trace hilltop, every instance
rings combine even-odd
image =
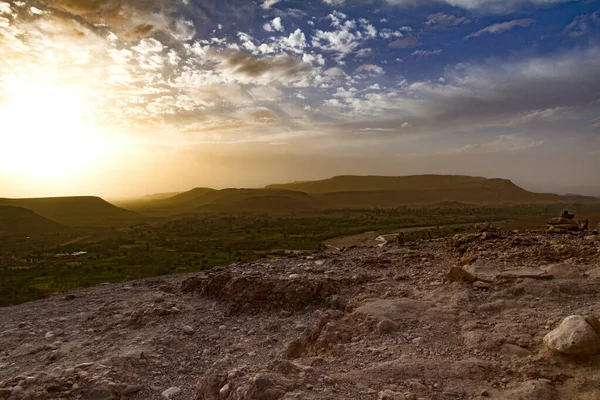
[[[0,206],[0,237],[4,234],[16,234],[31,235],[57,233],[69,231],[69,228],[56,222],[52,221],[41,216],[28,209],[10,206]]]
[[[79,197],[30,198],[16,199],[0,198],[0,205],[26,208],[47,219],[69,226],[108,226],[113,224],[128,223],[142,218],[142,216],[135,212],[117,207],[98,197],[88,196],[83,196]]]
[[[490,231],[458,235],[452,238],[375,247],[358,247],[235,264],[201,273],[175,275],[74,290],[43,300],[0,309],[0,399],[42,399],[73,398],[103,400],[129,399],[264,400],[294,399],[317,400],[450,400],[555,400],[564,399],[597,400],[600,375],[600,339],[596,333],[600,287],[600,237]],[[581,334],[569,338],[586,346],[575,348],[581,355],[568,355],[551,350],[545,339],[569,315],[580,323]]]

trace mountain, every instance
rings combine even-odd
[[[305,193],[291,190],[277,189],[237,189],[233,188],[218,190],[207,188],[196,188],[166,199],[148,202],[139,202],[118,203],[123,207],[148,215],[159,216],[167,216],[193,212],[205,213],[210,212],[251,212],[290,211],[295,212],[318,208],[321,204],[317,200]]]
[[[177,195],[181,193],[179,192],[172,192],[170,193],[157,193],[144,196],[138,200],[146,201],[161,200],[163,200]]]
[[[510,181],[501,179],[490,179],[479,177],[452,175],[424,175],[402,176],[358,176],[344,175],[316,181],[309,181],[270,185],[265,188],[272,189],[283,189],[303,191],[310,194],[321,193],[363,191],[421,190],[445,190],[475,188],[485,189],[490,188],[497,188],[509,186]]]
[[[182,203],[192,201],[205,195],[212,192],[215,192],[215,189],[209,188],[194,188],[194,189],[172,196],[163,200],[167,202],[176,203]]]
[[[491,179],[479,177],[448,175],[416,175],[412,176],[391,177],[383,176],[340,176],[318,181],[295,182],[287,184],[270,185],[266,188],[296,190],[308,193],[329,206],[336,207],[372,207],[417,204],[427,204],[445,202],[458,202],[470,204],[535,203],[600,202],[597,198],[581,196],[560,196],[552,194],[543,194],[530,192],[505,179]]]
[[[65,232],[69,231],[69,228],[56,222],[50,220],[39,215],[28,209],[10,206],[0,206],[0,236],[6,235],[19,234],[30,235],[56,233]]]
[[[89,197],[66,197],[44,198],[30,198],[16,199],[0,198],[0,205],[26,208],[47,219],[69,226],[108,226],[114,224],[126,222],[131,222],[144,218],[140,214],[117,207],[98,197],[87,196]]]
[[[221,196],[204,205],[193,210],[195,212],[230,212],[228,213],[243,212],[280,213],[310,211],[318,208],[322,206],[317,200],[305,193],[301,192],[273,190],[249,189],[234,191],[229,189],[224,191],[220,191]],[[201,200],[209,200],[202,198]]]

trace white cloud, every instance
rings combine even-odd
[[[467,24],[471,22],[467,17],[462,16],[458,16],[442,13],[437,13],[428,16],[425,25],[426,25],[432,28],[441,29],[452,27],[463,24]]]
[[[275,17],[272,21],[268,22],[263,25],[263,29],[269,32],[273,32],[277,31],[279,32],[283,32],[284,28],[282,24],[281,19],[280,17]]]
[[[441,49],[438,49],[434,50],[417,50],[410,54],[413,56],[422,57],[423,57],[440,54],[442,53],[442,50]]]
[[[495,34],[500,33],[514,29],[516,27],[527,27],[532,24],[536,20],[529,18],[524,19],[519,19],[491,25],[487,27],[476,32],[469,34],[464,38],[467,39],[480,36],[484,34]]]
[[[334,6],[339,6],[344,5],[345,1],[346,0],[323,0],[323,2],[329,5]]]
[[[275,30],[278,31],[282,32],[284,29],[284,28],[281,22],[281,18],[279,17],[275,17],[271,22],[272,25]]]
[[[263,10],[264,9],[268,9],[274,5],[280,2],[282,0],[265,0],[262,5]]]
[[[326,31],[317,29],[313,35],[312,42],[313,47],[337,54],[336,59],[338,63],[342,63],[344,58],[355,50],[367,37],[362,32],[357,29],[356,20],[348,19],[346,15],[340,12],[335,11],[327,17],[331,19],[331,24],[335,30]]]
[[[300,51],[306,47],[307,47],[307,43],[306,38],[303,32],[298,28],[294,33],[290,34],[288,38],[283,38],[282,42],[287,46],[293,49]]]
[[[384,74],[384,69],[379,66],[372,64],[364,64],[356,68],[355,73],[361,74],[359,73],[366,73],[378,75]]]
[[[0,15],[8,15],[14,17],[16,16],[16,12],[15,14],[12,9],[10,4],[5,2],[0,2]]]

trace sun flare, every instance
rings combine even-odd
[[[107,149],[107,144],[98,127],[94,126],[89,117],[92,111],[91,103],[87,100],[84,88],[76,86],[48,84],[49,83],[15,80],[4,83],[5,99],[0,98],[0,170],[11,175],[19,176],[26,179],[47,181],[68,179],[80,174],[95,165]]]

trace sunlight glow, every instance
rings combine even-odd
[[[93,113],[92,105],[86,98],[85,88],[81,87],[15,79],[11,80],[5,79],[2,85],[6,96],[0,100],[0,171],[32,181],[59,181],[72,178],[88,171],[99,162],[101,157],[107,153],[109,143],[100,130],[89,118]]]

